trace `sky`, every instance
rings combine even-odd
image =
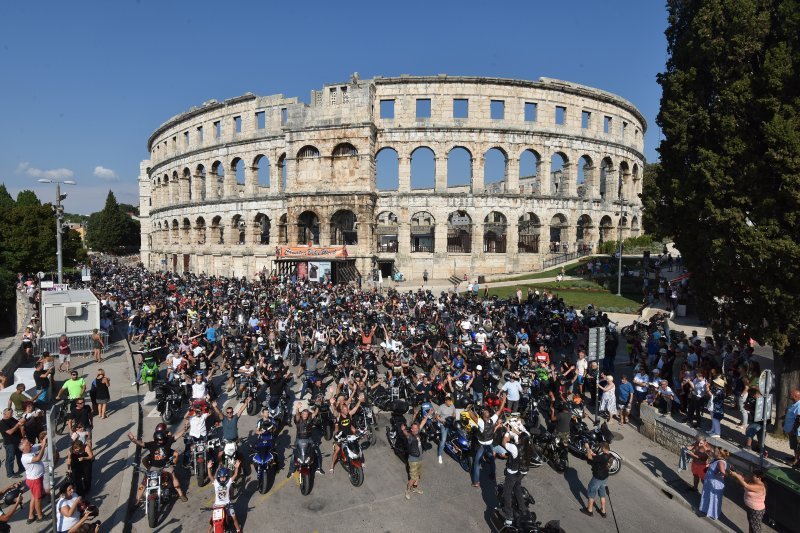
[[[261,96],[282,93],[308,103],[310,90],[345,80],[355,71],[364,79],[377,76],[450,74],[532,79],[550,77],[588,85],[620,95],[638,107],[648,121],[644,152],[648,161],[656,161],[660,133],[655,123],[661,92],[655,77],[664,67],[666,56],[666,9],[659,0],[581,0],[496,2],[460,1],[347,2],[203,1],[162,0],[64,1],[3,0],[0,4],[0,177],[14,197],[22,189],[33,189],[44,202],[55,200],[55,185],[37,183],[37,179],[73,179],[78,185],[65,186],[67,212],[86,214],[102,209],[108,190],[113,190],[119,202],[138,204],[137,180],[140,161],[147,158],[146,139],[165,120],[213,98],[221,101],[250,91]]]

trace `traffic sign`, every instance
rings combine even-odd
[[[606,335],[605,327],[596,327],[594,328],[590,328],[589,333],[587,359],[589,361],[603,360],[605,356],[605,333]]]

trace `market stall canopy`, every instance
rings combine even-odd
[[[348,253],[345,246],[329,247],[301,246],[278,246],[276,250],[276,254],[279,259],[310,260],[322,258],[348,258]]]

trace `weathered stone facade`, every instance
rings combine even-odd
[[[576,84],[544,78],[534,81],[449,76],[358,79],[356,74],[347,82],[312,91],[310,105],[279,95],[260,97],[248,94],[222,102],[211,101],[167,121],[147,140],[151,159],[141,162],[139,179],[143,262],[150,268],[240,276],[275,267],[276,245],[312,243],[321,246],[345,244],[360,273],[391,262],[409,278],[420,278],[426,268],[432,278],[524,271],[540,266],[552,240],[564,243],[569,250],[639,233],[645,119],[632,104],[614,95]],[[433,151],[434,187],[412,188],[411,159],[421,146]],[[397,190],[379,190],[376,178],[377,158],[382,151],[396,152]],[[448,184],[448,159],[455,149],[466,150],[471,171],[467,184]],[[505,176],[499,181],[484,183],[484,159],[489,150],[499,150],[505,161]],[[520,176],[521,158],[535,162],[535,171]],[[551,161],[560,158],[561,168],[551,173]]]

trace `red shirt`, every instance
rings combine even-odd
[[[535,361],[541,363],[548,365],[549,365],[550,359],[549,354],[546,352],[537,352],[534,357]]]

